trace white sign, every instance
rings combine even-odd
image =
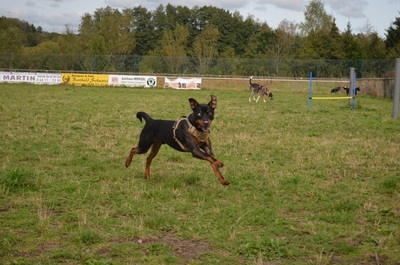
[[[164,88],[184,89],[194,89],[199,90],[201,89],[201,85],[202,79],[200,78],[181,78],[173,79],[165,78]]]
[[[155,87],[157,82],[156,83],[157,79],[156,76],[144,76],[124,75],[109,75],[109,85],[112,86],[117,86],[138,87]]]
[[[41,84],[45,84],[54,85],[61,84],[61,73],[39,73],[31,72],[33,73],[27,72],[0,72],[0,82],[5,83],[22,83]]]

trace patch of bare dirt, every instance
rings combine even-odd
[[[171,233],[165,233],[162,237],[158,238],[148,238],[138,239],[138,244],[151,244],[157,242],[159,242],[169,247],[175,251],[175,255],[183,259],[186,263],[197,260],[201,254],[212,251],[212,252],[216,252],[216,250],[212,248],[209,242],[202,241],[194,239],[184,239],[178,238],[175,234]]]

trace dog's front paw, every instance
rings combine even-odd
[[[231,183],[227,180],[225,179],[221,179],[223,180],[220,180],[220,183],[223,185],[228,185]]]
[[[224,166],[223,162],[219,160],[216,160],[214,163],[214,164],[217,168],[222,167]]]

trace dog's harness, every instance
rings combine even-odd
[[[188,132],[193,136],[199,141],[201,142],[205,142],[209,137],[210,132],[201,132],[196,129],[196,127],[191,124],[187,117],[183,116],[182,116],[178,118],[178,120],[174,123],[173,128],[173,135],[174,139],[183,150],[188,152],[190,149],[186,147],[180,142],[178,138],[176,138],[176,131],[182,121],[186,121],[188,125]]]

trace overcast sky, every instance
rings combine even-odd
[[[113,8],[130,8],[139,6],[146,7],[149,11],[153,11],[161,4],[165,6],[169,3],[175,6],[184,5],[188,7],[210,5],[233,12],[238,11],[244,18],[252,16],[262,22],[266,22],[273,29],[277,28],[278,24],[285,19],[299,23],[304,21],[304,11],[310,0],[252,0],[248,1],[240,0],[220,0],[216,1],[206,0],[194,0],[190,1],[186,0],[114,0],[0,0],[0,16],[12,17],[21,19],[35,25],[36,27],[41,26],[44,31],[64,33],[67,23],[76,32],[78,31],[80,20],[84,13],[93,14],[97,8],[109,6]],[[336,19],[337,26],[341,32],[345,30],[348,22],[350,22],[352,27],[353,33],[365,32],[366,25],[370,25],[373,31],[376,31],[380,37],[385,38],[386,31],[399,14],[400,8],[400,0],[323,0],[325,11]]]

